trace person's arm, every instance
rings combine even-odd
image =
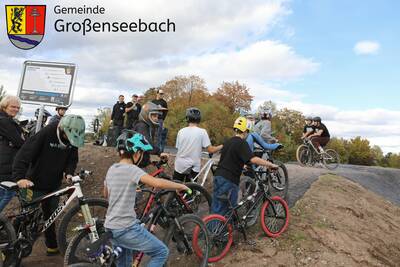
[[[104,184],[103,193],[104,198],[107,199],[108,199],[108,189],[106,185],[107,184]]]
[[[5,137],[8,140],[15,146],[19,148],[20,147],[24,144],[24,140],[21,135],[16,129],[14,125],[13,126],[11,121],[4,119],[1,120],[0,129],[0,135]]]
[[[113,107],[111,115],[111,122],[113,120],[116,112],[116,103]]]
[[[127,113],[132,110],[133,110],[134,106],[133,104],[128,103],[125,107],[125,113]]]
[[[190,189],[186,186],[186,185],[159,178],[156,178],[150,175],[146,174],[140,178],[140,180],[141,182],[151,187],[153,187],[163,189],[171,189],[181,191],[186,191]]]
[[[272,163],[261,158],[257,157],[252,157],[250,160],[250,162],[254,164],[263,166],[267,167],[271,169],[275,169],[279,167],[279,166]]]
[[[313,134],[308,136],[309,138],[317,136],[321,136],[323,132],[322,128],[321,130],[320,128],[318,131]]]
[[[254,141],[264,149],[269,150],[275,150],[279,144],[275,143],[276,144],[270,144],[264,141],[262,137],[258,134],[254,132],[252,133],[250,133],[250,134]]]
[[[211,154],[217,153],[218,151],[222,150],[223,146],[224,145],[220,145],[216,146],[211,145],[207,147],[207,152]]]
[[[68,158],[66,166],[65,171],[66,176],[69,175],[73,176],[75,172],[79,160],[78,149],[74,147],[73,147]]]

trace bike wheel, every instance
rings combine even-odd
[[[217,214],[212,214],[202,218],[206,226],[210,240],[209,255],[208,262],[211,263],[216,262],[224,258],[229,251],[232,245],[233,241],[233,228],[232,224],[228,223],[226,218],[224,216]],[[202,254],[199,254],[199,251],[196,251],[196,254],[202,258]]]
[[[307,166],[307,165],[309,161],[310,152],[309,148],[305,145],[301,145],[297,148],[296,153],[296,158],[298,162],[301,166]]]
[[[178,218],[179,225],[174,224],[170,226],[163,240],[163,242],[169,247],[169,258],[166,266],[183,266],[190,262],[190,266],[207,266],[208,262],[209,244],[210,243],[207,229],[200,217],[192,214],[186,214]],[[183,254],[183,257],[178,256]]]
[[[0,215],[0,267],[14,267],[18,264],[16,263],[18,262],[16,258],[17,256],[13,247],[13,245],[16,240],[16,234],[14,228],[12,224],[6,216]]]
[[[289,221],[289,209],[287,204],[285,200],[278,196],[274,196],[271,198],[266,200],[263,205],[261,209],[261,226],[263,230],[268,236],[273,238],[277,237],[281,234],[287,229]]]
[[[289,183],[288,172],[286,167],[282,162],[278,161],[274,161],[274,164],[278,165],[279,167],[277,171],[275,172],[270,172],[270,176],[268,180],[271,195],[276,196],[274,195],[279,196],[286,200],[287,200],[288,196]]]
[[[79,203],[78,203],[68,210],[62,218],[58,228],[57,240],[60,252],[63,256],[70,240],[76,233],[76,229],[85,225],[83,214],[80,207]],[[107,211],[108,206],[108,202],[106,199],[96,198],[89,198],[84,201],[89,206],[90,212],[92,217],[98,219],[104,219]]]
[[[322,155],[323,163],[326,168],[330,170],[332,170],[338,167],[340,162],[339,155],[335,150],[331,149],[327,149]]]
[[[240,180],[239,189],[238,203],[240,203],[240,201],[245,201],[247,197],[251,195],[255,192],[256,186],[256,182],[250,177],[246,176],[242,176]],[[259,213],[260,205],[259,205],[251,211],[246,218],[246,226],[249,227],[254,225],[257,221]],[[246,214],[253,204],[253,202],[247,202],[247,203],[243,205],[237,210],[239,217],[243,217]]]

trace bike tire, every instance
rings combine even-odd
[[[325,155],[323,155],[323,163],[326,168],[330,170],[336,169],[339,165],[340,163],[340,159],[339,155],[335,150],[331,149],[327,149],[324,154],[330,155],[328,156],[333,159],[333,163],[327,163],[327,160]]]
[[[68,245],[69,240],[70,240],[74,233],[73,229],[84,224],[85,224],[82,212],[79,203],[76,203],[72,208],[68,210],[62,218],[58,228],[57,240],[59,249],[61,254],[64,255]],[[92,217],[96,217],[92,209],[93,208],[100,208],[101,213],[98,219],[104,219],[107,211],[108,206],[108,202],[106,199],[98,198],[88,198],[84,200],[88,205],[91,212]],[[78,221],[74,217],[80,218]]]
[[[304,159],[301,157],[303,156],[302,152],[306,150],[309,150],[308,146],[307,146],[303,144],[304,145],[301,145],[297,148],[296,153],[296,158],[299,164],[304,167],[305,166],[307,166],[307,163],[309,159],[307,159],[304,163]]]
[[[266,235],[272,238],[275,238],[279,236],[287,229],[289,222],[289,209],[287,204],[285,200],[278,196],[274,196],[266,200],[262,206],[261,210],[260,219],[261,226]],[[274,223],[276,225],[278,220],[279,218],[279,225],[273,228],[271,227]],[[271,205],[274,205],[275,210],[278,214],[272,214],[274,213]]]
[[[8,243],[9,244],[14,244],[17,238],[16,235],[15,230],[12,224],[8,218],[3,215],[0,215],[0,244]],[[15,255],[13,247],[10,247],[10,250],[0,250],[0,267],[13,267],[17,266],[17,265],[19,261],[20,260],[16,259],[17,255]]]
[[[253,178],[246,176],[242,176],[240,179],[239,190],[238,199],[238,203],[243,200],[245,202],[246,198],[254,193],[256,188],[256,183]],[[246,226],[249,227],[253,226],[257,221],[261,205],[258,205],[257,207],[253,209],[246,219]],[[238,209],[238,213],[239,217],[243,217],[251,207],[253,203],[254,202],[249,202]]]
[[[186,214],[178,218],[179,226],[183,230],[179,230],[175,224],[171,225],[163,239],[163,241],[169,249],[170,256],[165,266],[185,265],[185,263],[190,262],[191,266],[195,266],[206,267],[208,264],[208,259],[209,245],[210,243],[207,229],[204,223],[199,216],[191,214]],[[182,239],[183,235],[189,243],[191,251],[190,252],[184,251],[184,246]],[[184,257],[174,257],[174,256],[186,253]],[[196,261],[198,261],[198,265],[195,265]],[[202,241],[200,245],[200,237]],[[182,233],[182,231],[188,231]],[[172,244],[173,241],[176,244]]]
[[[271,173],[269,174],[270,176],[268,180],[271,195],[274,196],[276,195],[282,197],[286,202],[288,199],[289,179],[288,175],[288,171],[286,167],[283,162],[278,161],[274,161],[274,165],[275,164],[279,166],[277,173]]]

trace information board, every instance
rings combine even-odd
[[[36,61],[25,61],[24,64],[19,87],[18,95],[23,102],[26,103],[38,104],[54,106],[70,106],[72,103],[72,98],[77,69],[75,64],[67,63],[44,62]]]

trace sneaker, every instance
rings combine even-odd
[[[60,253],[59,249],[57,248],[47,248],[46,255],[48,256],[52,256],[59,255]]]

